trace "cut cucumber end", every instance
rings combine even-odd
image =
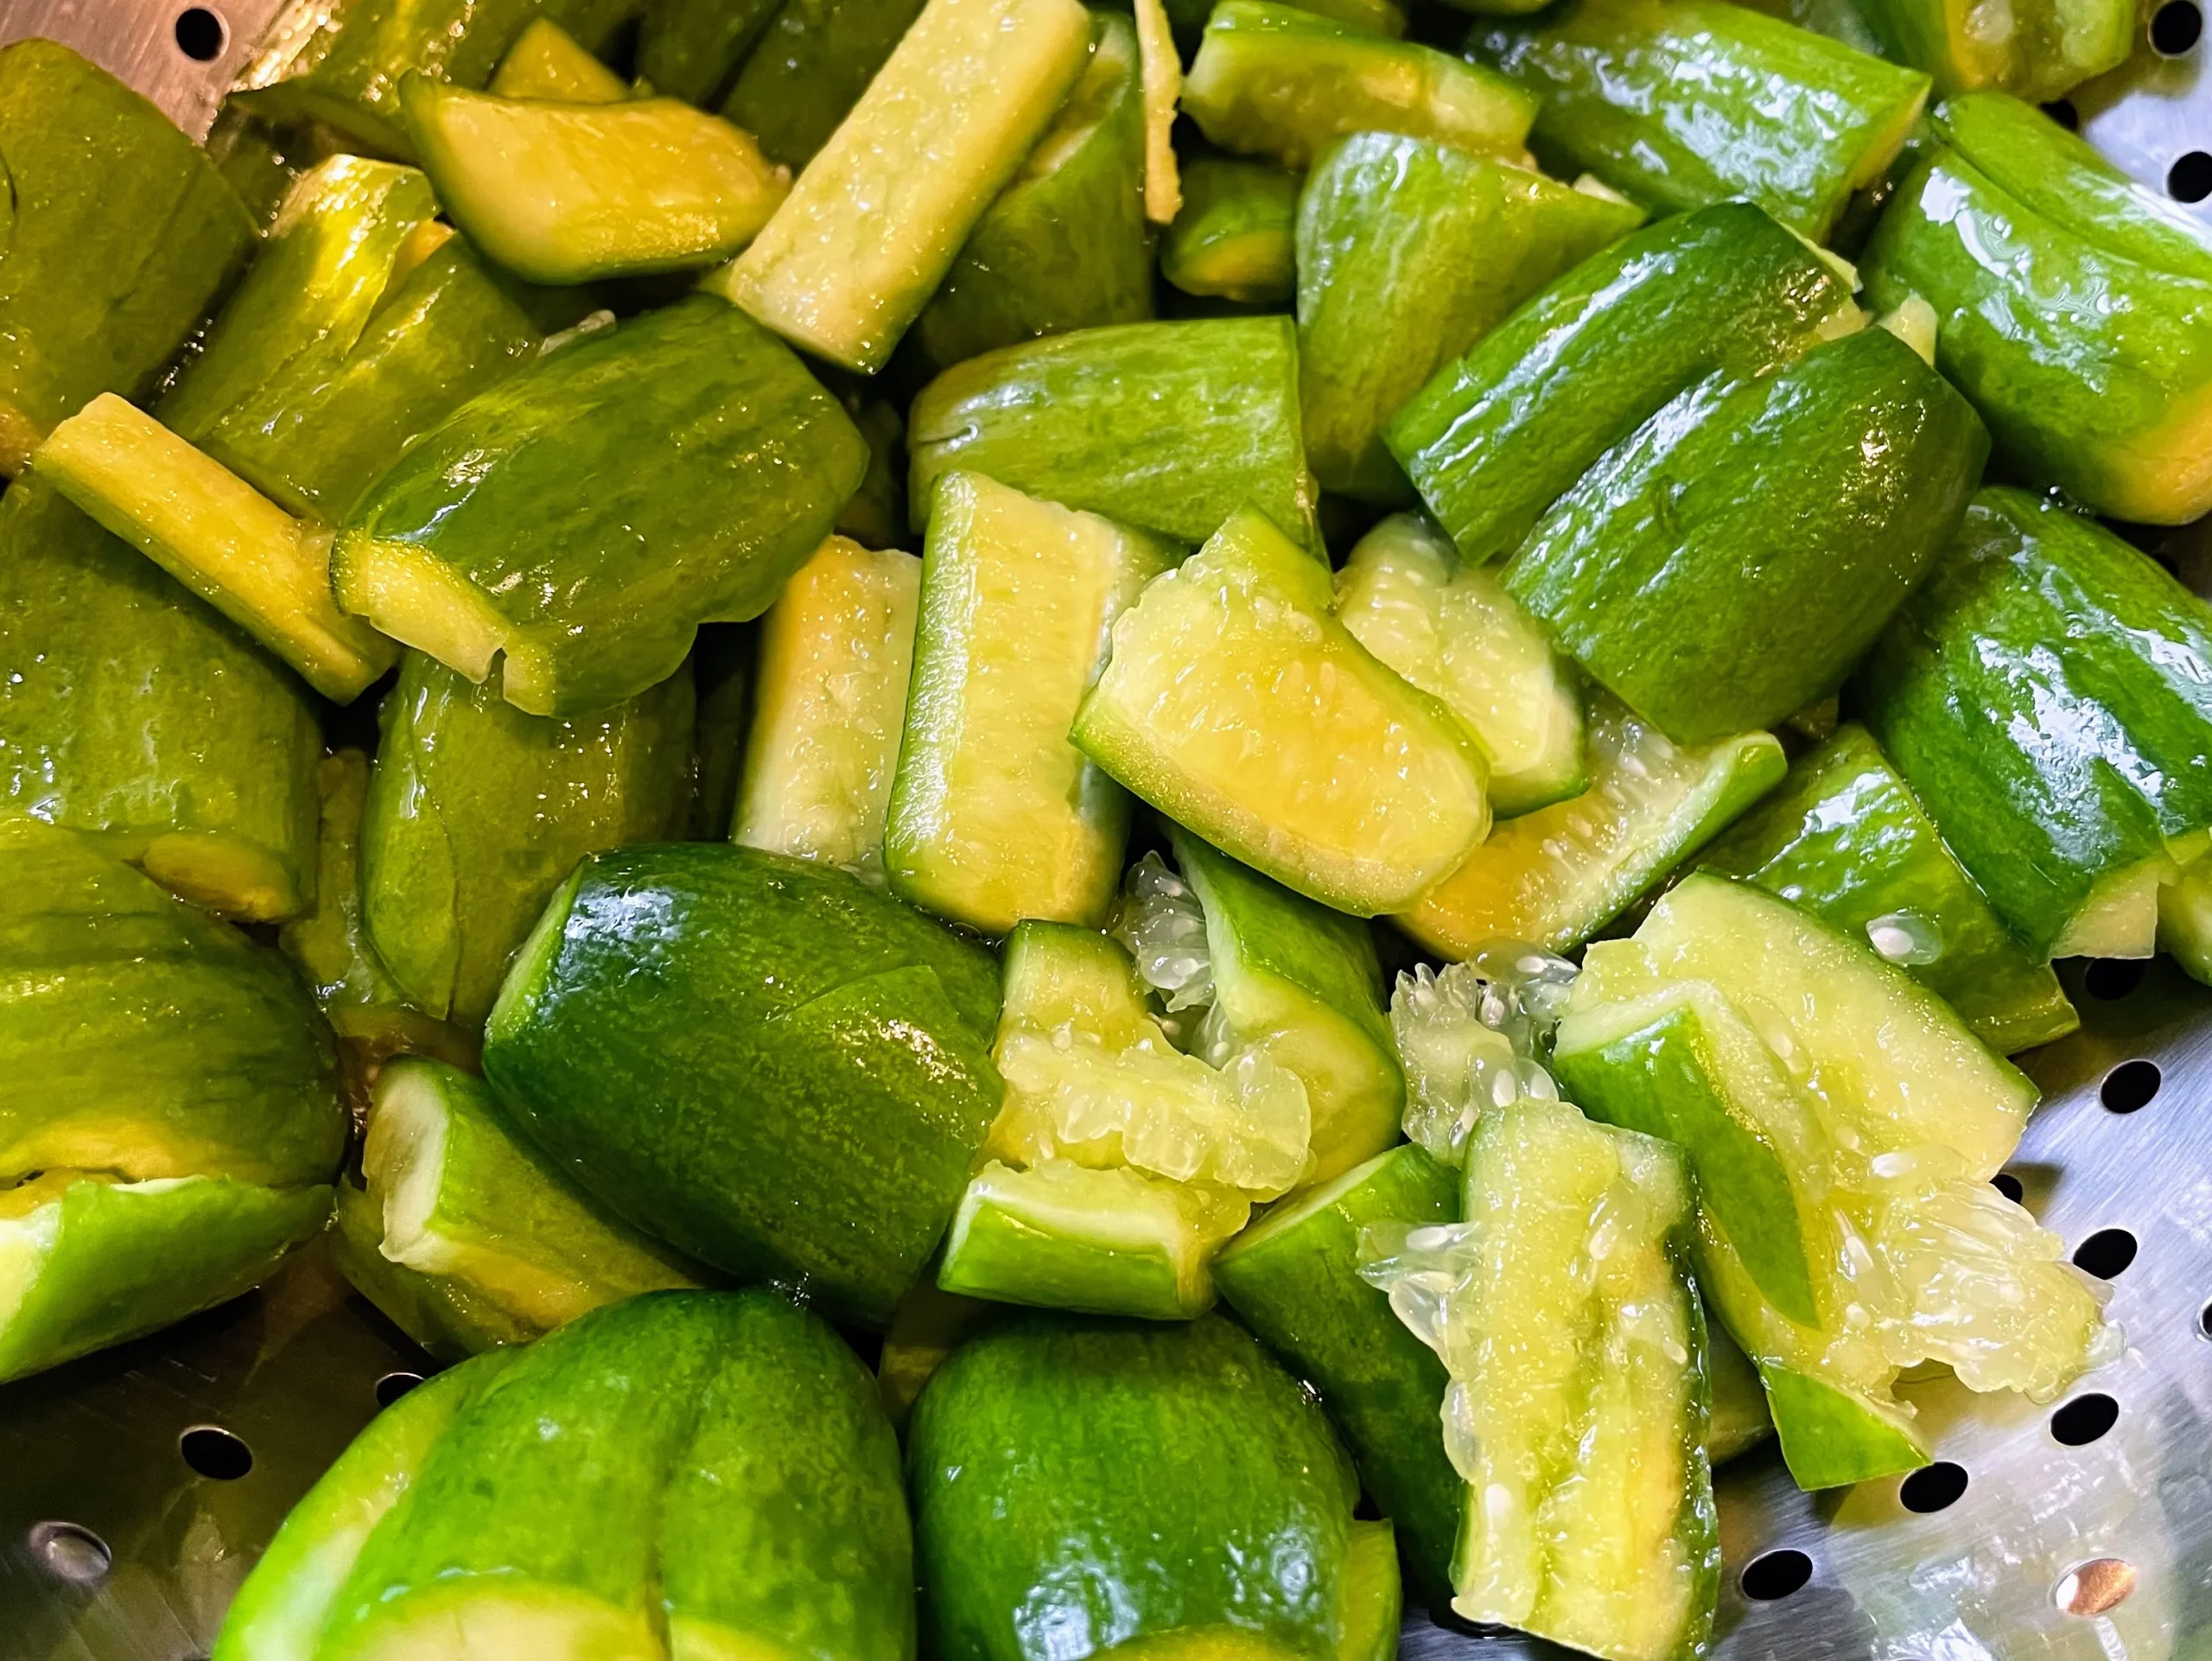
[[[2152,956],[2158,945],[2161,891],[2181,875],[2174,859],[2163,854],[2107,877],[2098,883],[2050,949],[2052,958],[2076,957],[2141,959]]]
[[[499,654],[515,645],[513,630],[475,588],[442,562],[410,543],[348,531],[340,534],[332,552],[333,583],[340,605],[395,640],[423,652],[480,684],[489,676]]]
[[[265,849],[232,838],[202,833],[169,832],[150,840],[132,861],[145,875],[170,892],[205,909],[241,922],[280,922],[302,915],[312,901],[299,875],[283,858]]]
[[[515,954],[484,1028],[486,1048],[510,1041],[531,1025],[537,1002],[549,981],[563,945],[568,919],[590,860],[585,860],[557,889]]]
[[[1809,1492],[1846,1486],[1910,1471],[1929,1464],[1933,1455],[1912,1422],[1909,1407],[1878,1403],[1784,1367],[1768,1364],[1759,1367],[1784,1460],[1797,1486]]]

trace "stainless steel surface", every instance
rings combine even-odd
[[[228,86],[283,9],[284,0],[0,0],[0,44],[39,36],[65,42],[138,89],[194,138],[205,137]],[[184,25],[184,40],[196,44],[204,38],[217,42],[213,57],[202,60],[189,54],[179,37],[179,18],[194,10],[213,17],[213,29],[197,17]]]

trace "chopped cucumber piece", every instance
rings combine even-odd
[[[602,277],[701,268],[730,258],[767,223],[788,193],[788,175],[766,160],[748,133],[672,98],[556,103],[492,97],[416,75],[403,84],[402,99],[422,162],[453,221],[492,258],[528,280],[569,285]]]
[[[1468,559],[1480,561],[1513,550],[1555,499],[1675,395],[1719,367],[1738,376],[1756,376],[1856,315],[1849,283],[1814,251],[1750,204],[1729,203],[1666,219],[1591,258],[1527,302],[1456,364],[1445,366],[1385,425],[1384,438],[1432,512]]]
[[[807,168],[849,115],[924,9],[922,0],[785,0],[740,69],[721,114],[741,128],[757,135],[770,158],[797,171]]]
[[[711,840],[733,836],[749,716],[748,701],[755,665],[758,631],[741,624],[702,626],[690,659],[696,710],[694,735],[694,783],[687,839]]]
[[[1223,1296],[1251,1329],[1316,1391],[1350,1444],[1365,1485],[1390,1520],[1427,1595],[1449,1599],[1452,1553],[1462,1509],[1461,1484],[1443,1448],[1440,1415],[1448,1378],[1436,1355],[1395,1317],[1386,1297],[1359,1276],[1362,1232],[1370,1228],[1410,1230],[1457,1220],[1459,1182],[1453,1172],[1410,1144],[1394,1149],[1272,1208],[1216,1258],[1213,1273]]]
[[[35,454],[41,472],[81,510],[132,545],[294,667],[315,689],[338,703],[351,702],[397,661],[397,644],[339,609],[330,590],[328,529],[293,518],[218,462],[121,398],[105,393],[54,429]]]
[[[1181,190],[1172,133],[1182,89],[1182,67],[1165,0],[1133,0],[1140,48],[1145,136],[1144,197],[1147,220],[1158,226],[1171,223],[1180,211]]]
[[[1371,657],[1329,612],[1329,575],[1259,513],[1245,508],[1233,516],[1195,557],[1154,582],[1115,627],[1112,658],[1081,708],[1071,735],[1077,747],[1138,796],[1215,844],[1312,899],[1360,916],[1402,907],[1459,866],[1490,829],[1482,751],[1446,710]]]
[[[1543,1062],[1577,971],[1573,964],[1519,942],[1497,939],[1478,951],[1473,961],[1447,964],[1440,973],[1423,964],[1399,974],[1390,1005],[1392,1031],[1408,1080],[1406,1134],[1439,1161],[1458,1168],[1464,1163],[1466,1142],[1483,1114],[1524,1097],[1556,1101],[1559,1093]]]
[[[879,369],[953,263],[962,244],[1040,134],[1084,66],[1091,35],[1088,14],[1073,0],[931,0],[760,236],[715,283],[736,303],[807,350],[865,373]]]
[[[1301,179],[1268,162],[1205,154],[1183,168],[1181,203],[1162,240],[1160,255],[1161,274],[1175,287],[1191,295],[1222,297],[1255,305],[1278,305],[1293,298],[1296,287],[1294,234]]]
[[[1707,745],[1680,747],[1606,696],[1592,701],[1588,735],[1589,788],[1580,796],[1506,822],[1454,873],[1395,920],[1418,941],[1446,956],[1468,958],[1493,939],[1522,940],[1560,951],[1584,943],[1783,778],[1788,764],[1780,742],[1766,732],[1745,733]]]
[[[505,1313],[461,1280],[426,1275],[392,1262],[383,1255],[383,1207],[356,1181],[340,1179],[328,1239],[332,1262],[349,1284],[432,1357],[449,1364],[499,1346],[525,1345],[540,1334],[538,1328]]]
[[[1992,487],[1977,493],[1960,538],[1861,666],[1857,692],[1867,726],[2000,918],[2038,953],[2147,956],[2153,946],[2159,884],[2172,881],[2212,825],[2212,621],[2202,602],[2145,556],[2094,522],[2020,490]]]
[[[1416,515],[1387,518],[1359,541],[1337,579],[1335,613],[1361,645],[1414,685],[1441,701],[1481,744],[1491,762],[1490,798],[1494,813],[1505,820],[1580,794],[1589,785],[1585,762],[1583,698],[1573,671],[1486,567],[1461,561],[1451,544]]]
[[[1593,467],[1538,524],[1505,571],[1505,588],[1593,678],[1681,744],[1775,724],[1834,690],[1955,535],[1987,455],[1988,437],[1967,402],[1893,334],[1871,328],[1815,347],[1766,377],[1744,384],[1719,374],[1683,393]]]
[[[631,97],[629,86],[555,22],[543,16],[532,20],[505,54],[487,90],[495,97],[511,99],[532,99],[577,104],[620,102]],[[674,97],[683,95],[665,87]]]
[[[884,858],[892,888],[904,899],[985,932],[1000,935],[1025,917],[1094,925],[1104,921],[1122,868],[1130,811],[1128,797],[1069,741],[1070,726],[1098,669],[1116,619],[1172,558],[1160,544],[1096,516],[1033,499],[975,473],[950,472],[938,481],[925,546],[911,697],[888,807]]]
[[[727,834],[738,843],[846,868],[872,882],[883,881],[885,822],[906,706],[922,578],[921,561],[899,550],[872,551],[834,536],[795,574],[761,626],[755,707],[734,818]]]
[[[1724,1328],[1708,1320],[1707,1360],[1712,1408],[1705,1441],[1708,1462],[1715,1467],[1741,1454],[1774,1434],[1774,1423],[1758,1371]]]
[[[1196,547],[1241,506],[1250,504],[1318,554],[1314,484],[1306,467],[1298,405],[1294,331],[1288,318],[1261,317],[1143,323],[1083,331],[988,353],[943,373],[914,400],[910,423],[909,517],[925,525],[938,477],[958,468],[985,474],[1007,486]]]
[[[1156,1038],[1160,1030],[1151,1018],[1130,956],[1110,938],[1090,929],[1033,920],[1017,926],[1007,939],[1004,951],[1001,1031],[1028,1031],[1048,1036],[1062,1026],[1116,1050]]]
[[[1511,163],[1469,155],[1435,140],[1362,132],[1336,142],[1320,154],[1299,203],[1297,270],[1301,394],[1307,452],[1323,487],[1392,506],[1411,499],[1405,475],[1381,442],[1382,426],[1446,364],[1459,358],[1530,295],[1643,222],[1639,208],[1554,181]]]
[[[1934,824],[1863,727],[1850,723],[1821,748],[1798,759],[1783,786],[1703,853],[1702,864],[1750,880],[1847,932],[1862,932],[1878,952],[1950,1003],[1983,1041],[2001,1053],[2014,1053],[2064,1035],[2080,1022],[2049,964],[2015,940],[1943,843]]]
[[[704,107],[719,104],[732,79],[779,13],[777,0],[646,0],[639,22],[636,60],[637,74],[659,92]]]
[[[2087,3],[2035,0],[2011,8],[2004,30],[1993,29],[1961,0],[1867,0],[1865,20],[1886,56],[1929,73],[1938,92],[1947,97],[1985,88],[2000,88],[2031,102],[2046,103],[2062,97],[2073,87],[2126,62],[2135,43],[2138,10],[2122,0],[2091,0]]]
[[[1313,11],[1259,0],[1219,0],[1207,22],[1204,40],[1184,86],[1182,106],[1213,143],[1238,153],[1271,156],[1294,170],[1307,167],[1332,138],[1349,132],[1373,130],[1434,138],[1479,154],[1519,155],[1535,113],[1535,100],[1494,72],[1417,43],[1382,38]]]
[[[1666,1661],[1704,1650],[1719,1588],[1719,1540],[1704,1444],[1708,1409],[1701,1311],[1685,1273],[1692,1196],[1677,1151],[1659,1141],[1588,1121],[1566,1104],[1524,1101],[1484,1117],[1470,1147],[1461,1223],[1422,1231],[1372,1230],[1367,1238],[1387,1253],[1364,1271],[1390,1292],[1393,1307],[1441,1357],[1452,1379],[1442,1409],[1444,1441],[1464,1483],[1452,1607],[1466,1620],[1506,1624],[1611,1661]]]
[[[2184,971],[2202,983],[2212,985],[2212,855],[2191,862],[2174,881],[2160,888],[2158,894],[2158,946],[2172,957]]]
[[[1468,43],[1470,55],[1499,68],[1541,103],[1529,142],[1550,169],[1566,175],[1588,170],[1659,214],[1738,198],[1757,203],[1785,226],[1822,242],[1853,191],[1877,185],[1898,154],[1929,93],[1929,78],[1752,9],[1713,0],[1573,0],[1538,22],[1502,22],[1476,27]]]

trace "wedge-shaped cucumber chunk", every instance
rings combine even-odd
[[[362,918],[371,945],[410,1001],[430,1015],[473,1029],[488,1015],[512,958],[549,898],[585,853],[680,835],[690,807],[695,692],[686,671],[602,714],[561,721],[526,714],[421,653],[409,653],[381,711],[381,739],[364,810],[360,876]]]
[[[520,1352],[495,1354],[429,1378],[378,1414],[289,1514],[233,1600],[213,1654],[221,1661],[301,1661],[314,1655],[334,1603],[372,1532],[405,1496],[433,1448],[456,1416],[514,1362]]]
[[[1268,162],[1210,154],[1195,157],[1181,169],[1182,204],[1160,242],[1160,274],[1183,292],[1259,305],[1278,305],[1294,297],[1296,284],[1294,236],[1301,180]]]
[[[915,1279],[950,1220],[999,1105],[1001,1085],[988,1054],[997,1018],[997,971],[989,955],[842,871],[727,844],[667,843],[588,856],[552,901],[518,957],[486,1031],[485,1069],[518,1132],[615,1214],[734,1276],[805,1280],[827,1308],[880,1325]]]
[[[1611,195],[1573,188],[1510,163],[1469,155],[1435,140],[1367,132],[1338,140],[1319,156],[1298,205],[1299,348],[1306,447],[1322,486],[1391,506],[1410,500],[1406,478],[1380,438],[1382,427],[1445,364],[1457,359],[1530,295],[1642,223],[1643,211]]]
[[[2185,524],[2212,506],[2212,239],[2191,216],[2127,179],[2094,151],[2031,106],[2000,93],[1976,93],[1941,107],[1935,125],[1950,142],[1924,160],[1899,188],[1863,256],[1869,302],[1885,309],[1916,293],[1937,313],[1937,365],[1974,401],[2022,482],[2056,486],[2088,509],[2125,520]]]
[[[622,101],[632,96],[629,86],[557,24],[541,16],[530,22],[503,59],[487,89],[496,98],[577,103],[608,103]],[[683,96],[671,88],[664,88],[675,96]]]
[[[334,553],[334,582],[342,607],[479,682],[499,665],[503,696],[531,714],[565,716],[603,709],[667,678],[683,660],[699,622],[757,616],[821,542],[868,468],[868,448],[844,412],[780,341],[713,296],[697,295],[577,340],[474,398],[416,443],[354,508]]]
[[[994,1661],[1024,1661],[1041,1630],[1072,1656],[1109,1652],[1257,1661],[1298,1656],[1332,1661],[1379,1661],[1394,1652],[1400,1595],[1389,1525],[1354,1521],[1357,1479],[1318,1404],[1246,1333],[1217,1316],[1161,1327],[1033,1314],[995,1327],[956,1351],[923,1392],[909,1429],[917,1549],[933,1653]],[[1088,1565],[1079,1578],[1065,1573],[1070,1560]]]
[[[140,398],[249,258],[257,227],[211,161],[153,105],[67,48],[49,40],[21,40],[0,51],[0,146],[8,181],[7,232],[0,250],[0,474],[14,475],[50,428],[103,391]]]
[[[118,397],[105,393],[55,428],[35,454],[41,474],[97,522],[132,545],[292,666],[315,689],[338,703],[351,702],[397,661],[397,644],[339,609],[330,588],[328,528],[292,517],[223,466]]]
[[[1928,77],[1766,14],[1718,0],[1579,0],[1539,22],[1499,22],[1478,25],[1469,39],[1469,54],[1499,68],[1540,103],[1530,143],[1548,168],[1566,175],[1587,170],[1660,214],[1742,197],[1806,237],[1823,241],[1853,192],[1878,182],[1908,137],[1930,89]]]
[[[715,284],[761,321],[813,353],[864,373],[875,372],[926,303],[992,200],[1013,176],[1085,66],[1091,36],[1090,17],[1074,0],[930,0],[762,234]]]
[[[1491,761],[1490,800],[1499,819],[1508,819],[1580,794],[1590,782],[1585,763],[1583,697],[1574,671],[1509,595],[1495,572],[1461,559],[1450,542],[1417,515],[1400,514],[1383,520],[1357,544],[1336,582],[1336,614],[1360,644],[1413,684],[1442,702],[1481,744]]]
[[[1300,425],[1294,331],[1288,318],[1258,317],[1143,323],[1083,331],[987,353],[939,375],[915,400],[909,422],[909,512],[917,525],[927,523],[938,478],[957,468],[981,473],[1014,488],[1196,547],[1241,506],[1250,504],[1318,553],[1314,484],[1306,469]]]
[[[871,551],[842,537],[832,537],[794,576],[762,623],[754,709],[730,839],[744,845],[843,867],[872,881],[882,881],[885,824],[907,703],[922,580],[922,561],[901,551]]]
[[[1708,1319],[1707,1361],[1712,1406],[1705,1441],[1709,1462],[1716,1468],[1774,1435],[1774,1424],[1759,1372],[1723,1327]]]
[[[2048,964],[2014,939],[1950,852],[1932,822],[1864,728],[1853,723],[1797,760],[1782,787],[1704,852],[1701,863],[1757,883],[1847,932],[1861,932],[1881,955],[1950,1003],[1980,1038],[2000,1053],[2015,1053],[2074,1031],[2080,1021]]]
[[[979,474],[956,471],[940,480],[925,546],[911,695],[889,805],[884,857],[893,890],[909,901],[988,933],[1001,934],[1025,917],[1094,925],[1103,922],[1120,874],[1128,825],[1128,797],[1069,741],[1077,710],[1097,674],[1115,620],[1172,558],[1162,544],[1099,518],[1025,496]]]
[[[718,104],[735,73],[779,12],[776,0],[647,0],[639,19],[636,58],[637,74],[658,92],[705,107]]]
[[[1505,588],[1590,674],[1679,743],[1697,743],[1776,722],[1833,691],[1955,535],[1987,455],[1987,436],[1968,404],[1897,337],[1878,328],[1818,346],[1769,375],[1745,383],[1719,374],[1682,393],[1596,465],[1538,523],[1505,571]]]
[[[1137,41],[1128,21],[1103,10],[1092,16],[1093,43],[1089,63],[1050,126],[980,220],[914,328],[924,356],[938,368],[1035,337],[1147,319],[1153,313],[1152,246],[1144,211],[1144,116]]]
[[[746,60],[721,108],[724,117],[758,137],[770,158],[797,171],[806,168],[843,123],[923,10],[923,0],[784,0]]]
[[[1384,427],[1385,440],[1433,515],[1468,558],[1479,561],[1513,550],[1552,502],[1674,396],[1718,368],[1752,376],[1802,349],[1824,329],[1857,325],[1850,281],[1755,207],[1732,202],[1669,218],[1592,257],[1523,304],[1456,364],[1445,366]]]
[[[1234,515],[1196,557],[1154,582],[1115,626],[1111,659],[1081,707],[1071,736],[1083,751],[1139,797],[1214,844],[1308,897],[1359,916],[1402,908],[1460,864],[1491,827],[1483,753],[1446,709],[1375,659],[1330,613],[1329,574],[1260,514],[1247,508]]]
[[[731,257],[765,226],[787,194],[788,175],[764,159],[751,136],[674,98],[557,103],[476,93],[418,75],[403,83],[402,100],[420,159],[453,221],[499,264],[533,282],[572,284],[603,277],[702,268]]]
[[[1449,1600],[1452,1550],[1463,1508],[1462,1485],[1444,1449],[1440,1415],[1449,1378],[1439,1359],[1394,1314],[1385,1295],[1359,1276],[1362,1235],[1367,1228],[1412,1230],[1458,1220],[1459,1183],[1457,1174],[1414,1146],[1404,1144],[1272,1208],[1216,1258],[1213,1272],[1222,1295],[1247,1326],[1317,1392],[1353,1452],[1363,1483],[1390,1521],[1427,1596]]]
[[[342,1178],[338,1186],[328,1241],[332,1262],[349,1284],[433,1358],[450,1364],[499,1346],[525,1345],[541,1334],[538,1328],[508,1314],[460,1278],[425,1274],[393,1262],[383,1255],[383,1207],[358,1181]]]
[[[913,1653],[912,1553],[895,1438],[877,1402],[874,1381],[829,1326],[769,1291],[654,1293],[592,1313],[504,1363],[480,1360],[458,1371],[461,1380],[499,1369],[432,1435],[427,1449],[395,1450],[404,1498],[372,1521],[319,1625],[319,1658],[393,1657],[449,1649],[456,1633],[485,1655],[638,1657],[816,1654],[892,1661]],[[299,1609],[304,1628],[325,1577],[284,1556],[250,1608],[283,1594],[302,1574],[314,1591]],[[312,1519],[362,1473],[343,1461],[307,1501]]]
[[[2135,46],[2137,16],[2128,5],[2105,0],[2088,4],[2058,5],[2042,0],[2014,9],[2003,32],[1986,29],[1959,0],[1872,0],[1865,8],[1866,21],[1886,56],[1929,73],[1939,93],[1948,96],[1995,87],[2038,104],[2059,99],[2073,87],[2124,63]]]
[[[1664,1661],[1704,1650],[1717,1598],[1720,1544],[1704,1443],[1708,1410],[1702,1311],[1688,1280],[1691,1187],[1677,1152],[1660,1141],[1589,1121],[1564,1103],[1522,1101],[1484,1117],[1470,1145],[1460,1223],[1436,1227],[1367,1226],[1368,1277],[1389,1289],[1393,1308],[1441,1357],[1451,1379],[1442,1406],[1443,1440],[1460,1477],[1463,1518],[1452,1571],[1453,1610],[1468,1620],[1510,1625],[1610,1661]]]
[[[2212,985],[2212,856],[2201,856],[2184,868],[2178,878],[2160,888],[2158,895],[2158,945],[2194,978]]]
[[[1208,20],[1202,45],[1185,80],[1181,105],[1212,143],[1236,152],[1270,156],[1294,170],[1307,167],[1332,139],[1345,133],[1371,130],[1434,138],[1480,154],[1518,155],[1535,113],[1534,100],[1493,71],[1462,61],[1430,47],[1382,37],[1313,11],[1255,0],[1221,0]]]
[[[2145,556],[2093,521],[2018,490],[1991,487],[1978,493],[1958,539],[1861,668],[1858,694],[1868,728],[2003,920],[2031,948],[2047,955],[2148,956],[2153,948],[2160,885],[2172,881],[2212,827],[2212,617],[2200,601]]]
[[[1560,951],[1586,941],[1783,779],[1788,765],[1781,743],[1767,732],[1746,733],[1706,745],[1682,747],[1602,694],[1592,701],[1588,731],[1588,787],[1582,795],[1506,822],[1452,875],[1394,920],[1422,945],[1447,956],[1467,958],[1493,939],[1522,940]]]
[[[1592,947],[1554,1053],[1561,1084],[1598,1116],[1681,1142],[1699,1181],[1700,1282],[1732,1333],[1760,1369],[1791,1473],[1807,1488],[1859,1481],[1926,1462],[1926,1445],[1891,1389],[1902,1368],[1939,1361],[1973,1390],[2019,1389],[2044,1400],[2119,1348],[2086,1279],[2063,1261],[2063,1244],[1986,1181],[2012,1151],[2036,1093],[2024,1079],[1980,1046],[1948,1008],[1871,950],[1761,889],[1700,873],[1662,900],[1632,939]]]

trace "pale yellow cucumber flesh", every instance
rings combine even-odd
[[[548,17],[533,18],[507,52],[487,89],[496,97],[514,99],[534,99],[575,103],[612,103],[630,97],[629,86]]]

